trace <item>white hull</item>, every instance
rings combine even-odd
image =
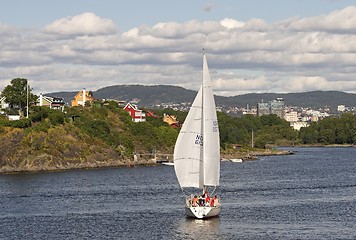
[[[220,214],[221,210],[221,206],[212,207],[208,206],[201,207],[199,206],[197,207],[186,207],[186,215],[190,217],[201,219],[203,219],[217,216]]]
[[[170,162],[162,162],[162,165],[173,166],[174,166],[174,163]]]
[[[240,163],[244,161],[243,160],[239,158],[240,159],[230,159],[231,163],[232,162]]]

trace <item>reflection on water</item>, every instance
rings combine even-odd
[[[220,233],[220,218],[218,217],[213,217],[215,218],[204,219],[206,220],[190,218],[178,219],[176,220],[178,220],[176,224],[176,239],[222,239],[219,237]]]

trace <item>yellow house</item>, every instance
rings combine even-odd
[[[163,121],[168,123],[170,126],[175,127],[179,127],[179,123],[176,116],[172,115],[169,115],[164,113]]]
[[[85,106],[85,103],[88,102],[92,102],[94,100],[93,96],[92,91],[87,91],[84,89],[80,91],[75,95],[75,96],[73,100],[71,101],[71,105],[74,106]]]

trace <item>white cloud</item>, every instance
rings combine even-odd
[[[208,58],[213,80],[217,92],[230,95],[254,92],[296,92],[314,90],[337,90],[356,92],[356,55],[355,26],[356,7],[349,7],[324,15],[301,19],[296,18],[276,23],[268,23],[260,19],[252,19],[245,22],[230,18],[214,21],[160,22],[152,26],[142,25],[120,34],[111,20],[101,18],[92,13],[87,13],[57,20],[42,29],[20,29],[0,23],[0,89],[13,78],[20,77],[28,78],[36,90],[43,92],[50,92],[62,90],[76,90],[84,88],[95,90],[106,86],[120,84],[169,84],[197,90],[201,79],[201,50],[206,46],[208,50]],[[247,71],[251,74],[247,77],[242,75]],[[208,35],[207,41],[204,34]]]
[[[315,31],[328,31],[340,33],[346,33],[346,34],[351,32],[356,33],[356,6],[350,6],[343,9],[335,11],[327,15],[311,17],[302,19],[295,21],[289,22],[289,27],[296,30],[305,31],[309,30],[310,31],[314,30]]]
[[[113,34],[117,31],[115,24],[109,19],[104,19],[100,18],[93,13],[89,12],[86,12],[82,14],[72,17],[68,17],[57,20],[45,27],[45,32],[50,33],[64,35],[88,35],[109,34]]]
[[[223,26],[228,29],[240,28],[245,26],[245,23],[231,18],[226,18],[222,20],[221,19],[220,24]]]

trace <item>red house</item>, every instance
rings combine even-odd
[[[123,109],[128,112],[129,112],[130,116],[132,117],[132,121],[137,122],[145,122],[146,120],[146,115],[142,110],[138,109],[137,105],[129,103],[127,103],[125,107]]]

